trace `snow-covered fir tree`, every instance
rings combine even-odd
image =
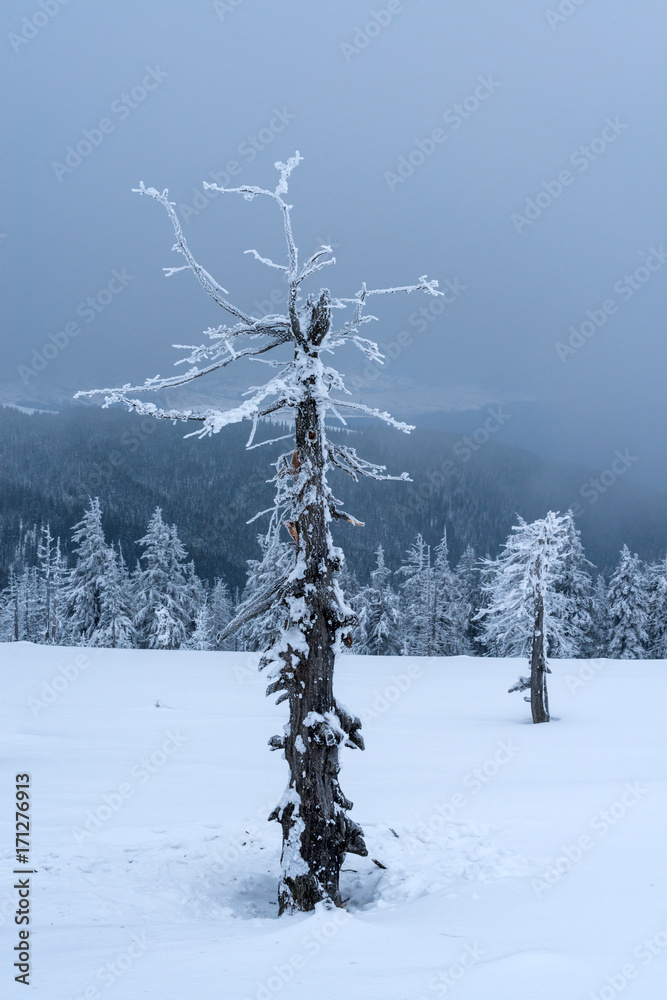
[[[585,556],[580,533],[576,526],[571,509],[564,515],[566,534],[563,555],[563,563],[556,589],[568,599],[564,607],[565,618],[562,623],[562,629],[553,635],[550,656],[566,658],[594,656],[593,623],[593,588],[592,579],[588,570],[595,568]]]
[[[592,624],[590,648],[592,657],[606,657],[609,625],[608,614],[608,590],[606,581],[603,575],[599,574],[595,580],[592,593]]]
[[[101,620],[102,593],[105,585],[105,576],[109,563],[109,553],[102,526],[100,501],[92,497],[82,519],[73,529],[75,563],[69,575],[66,594],[66,611],[68,636],[74,645],[90,645]]]
[[[434,579],[430,549],[419,532],[397,572],[405,578],[399,589],[401,621],[402,651],[403,655],[429,656],[434,655],[435,643],[435,598]]]
[[[473,655],[481,652],[482,647],[479,641],[480,626],[476,616],[482,605],[482,596],[480,586],[480,568],[479,561],[472,546],[468,545],[455,568],[458,600],[458,613],[460,624],[461,645],[458,651],[460,655]]]
[[[235,637],[218,643],[218,637],[228,626],[234,616],[234,604],[226,581],[221,578],[217,578],[213,587],[210,603],[212,648],[226,650],[235,649]]]
[[[109,648],[134,648],[137,644],[137,634],[133,621],[134,614],[133,610],[134,600],[128,571],[119,545],[118,549],[110,547],[107,550],[107,563],[101,589],[100,610],[100,621],[91,641],[93,645]]]
[[[156,507],[147,527],[146,535],[137,542],[145,549],[141,556],[142,568],[135,578],[135,599],[137,610],[134,621],[142,645],[152,649],[177,649],[187,640],[192,624],[192,579],[187,576],[186,564],[187,554],[174,525],[168,525],[163,521],[161,508]]]
[[[205,595],[200,606],[196,612],[195,617],[194,629],[191,635],[184,644],[186,649],[203,651],[212,649],[214,644],[213,627],[213,619],[211,609],[206,595]]]
[[[261,552],[261,558],[247,560],[247,577],[246,584],[241,596],[238,613],[242,614],[244,609],[251,607],[258,596],[271,591],[275,587],[288,575],[294,562],[294,547],[292,543],[280,540],[279,532],[273,529],[269,534],[256,536]],[[263,613],[251,619],[236,632],[238,648],[247,651],[260,651],[266,648],[267,642],[279,633],[283,625],[284,615],[280,602],[272,603]]]
[[[568,640],[564,624],[570,601],[557,587],[563,571],[568,534],[567,518],[551,511],[545,518],[529,523],[520,518],[497,560],[484,560],[482,589],[487,598],[487,605],[478,614],[483,623],[482,640],[496,656],[528,656],[531,668],[530,677],[521,676],[511,691],[531,691],[525,700],[530,702],[534,723],[548,722],[550,718],[545,674],[550,672],[546,658],[549,645],[562,645]]]
[[[360,621],[355,634],[354,652],[364,655],[399,655],[401,650],[400,620],[398,596],[390,585],[391,571],[385,566],[383,549],[380,545],[376,552],[376,567],[372,572],[369,586],[361,590],[354,598],[353,605]]]
[[[447,533],[445,529],[441,540],[435,550],[435,558],[433,568],[433,600],[432,655],[443,656],[459,655],[465,651],[467,620],[458,576],[450,567]]]
[[[616,659],[641,659],[647,655],[649,644],[648,626],[649,612],[649,600],[646,573],[641,560],[624,545],[621,551],[619,563],[610,580],[607,598],[608,614],[608,631],[607,656]]]
[[[667,558],[647,566],[648,618],[647,630],[648,636],[648,649],[651,657],[661,659],[667,658]]]

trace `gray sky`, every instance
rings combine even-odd
[[[73,390],[167,374],[176,357],[172,342],[200,343],[202,329],[224,321],[220,311],[187,273],[165,280],[160,268],[176,263],[168,220],[157,204],[130,193],[139,181],[162,188],[185,210],[184,227],[196,255],[244,308],[282,290],[275,274],[241,253],[250,246],[272,256],[281,253],[281,230],[273,206],[228,197],[192,202],[203,180],[235,163],[229,182],[274,185],[274,163],[299,149],[304,159],[289,184],[297,242],[309,254],[321,240],[334,242],[338,265],[325,276],[334,293],[350,295],[361,285],[402,284],[426,273],[451,290],[441,314],[417,313],[433,301],[423,297],[379,302],[374,335],[394,354],[384,373],[364,372],[360,355],[341,360],[364,398],[390,405],[401,414],[502,401],[533,399],[553,417],[550,447],[561,456],[604,466],[618,447],[638,456],[628,475],[665,487],[664,301],[667,283],[665,164],[667,9],[651,0],[552,0],[416,0],[314,4],[305,0],[153,0],[86,3],[81,0],[5,0],[1,13],[3,128],[0,219],[2,270],[3,399],[56,399]],[[502,432],[537,448],[523,415]],[[240,376],[225,375],[213,387],[233,396]],[[413,340],[398,347],[404,329]]]

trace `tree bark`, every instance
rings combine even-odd
[[[533,723],[541,723],[550,721],[546,680],[547,666],[545,652],[544,621],[544,602],[542,593],[538,593],[536,598],[535,613],[531,658],[531,707]]]
[[[297,578],[291,582],[286,599],[289,611],[285,635],[293,641],[281,655],[284,662],[279,678],[270,685],[267,693],[283,692],[278,700],[289,699],[289,720],[284,737],[274,737],[270,742],[274,749],[283,748],[291,776],[285,796],[270,818],[278,819],[283,829],[282,876],[279,891],[280,912],[312,910],[318,902],[327,899],[340,906],[339,874],[346,852],[367,855],[362,828],[346,815],[352,804],[343,794],[338,783],[340,745],[363,748],[360,721],[338,705],[332,692],[336,641],[341,629],[353,624],[342,603],[335,578],[340,566],[340,555],[334,547],[329,530],[331,496],[326,480],[326,441],[323,407],[316,397],[316,375],[305,379],[306,394],[298,405],[296,415],[296,439],[297,457],[289,471],[296,478],[298,516],[289,529],[297,544]],[[312,349],[314,321],[323,322],[315,307],[308,339],[308,359],[318,361],[317,349]]]

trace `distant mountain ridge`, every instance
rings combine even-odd
[[[247,426],[231,426],[210,440],[183,439],[188,428],[139,417],[119,409],[73,406],[56,413],[28,412],[0,407],[0,571],[5,577],[21,526],[48,521],[68,548],[70,533],[90,495],[101,497],[107,538],[120,540],[131,566],[138,555],[137,543],[155,506],[162,506],[165,519],[175,523],[202,577],[224,575],[232,587],[244,584],[246,559],[257,557],[256,534],[264,529],[265,520],[248,525],[246,520],[272,503],[271,464],[284,448],[285,442],[246,452]],[[598,488],[599,471],[561,464],[493,440],[504,413],[500,404],[478,412],[477,427],[463,435],[439,430],[418,430],[409,435],[365,423],[354,431],[354,445],[362,456],[385,465],[391,473],[410,472],[412,483],[362,481],[358,484],[336,471],[330,476],[336,493],[365,528],[336,525],[336,537],[345,549],[350,567],[363,581],[373,565],[375,548],[382,543],[388,565],[394,570],[418,531],[434,546],[447,526],[452,559],[456,561],[468,543],[481,555],[498,551],[519,514],[530,521],[552,510],[574,509],[589,559],[603,572],[614,565],[623,542],[646,559],[663,558],[667,545],[667,495],[625,480],[621,460]],[[267,425],[264,437],[275,436]]]

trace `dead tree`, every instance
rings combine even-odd
[[[294,563],[288,575],[240,609],[220,640],[278,602],[284,609],[284,627],[269,641],[259,666],[267,672],[269,694],[289,703],[289,719],[282,734],[270,739],[272,749],[283,750],[289,769],[289,781],[282,800],[270,816],[283,826],[282,871],[279,892],[280,911],[310,910],[323,899],[340,906],[339,875],[345,853],[367,854],[362,829],[348,815],[352,805],[338,785],[340,747],[363,748],[360,720],[336,701],[333,690],[334,658],[357,620],[337,584],[344,553],[333,544],[329,524],[339,520],[362,524],[339,505],[327,482],[327,470],[334,465],[354,478],[407,479],[407,472],[398,477],[386,476],[384,468],[360,458],[354,449],[328,440],[325,418],[341,419],[345,410],[374,416],[406,433],[413,429],[387,414],[350,400],[341,375],[322,359],[347,342],[355,345],[371,362],[383,360],[376,344],[360,335],[360,327],[374,318],[363,313],[369,297],[381,294],[419,291],[438,296],[437,283],[422,276],[415,285],[369,290],[364,284],[353,298],[336,298],[327,289],[302,297],[304,281],[335,262],[329,246],[322,246],[301,265],[292,232],[290,206],[285,202],[290,174],[301,159],[299,152],[285,163],[276,163],[280,176],[274,191],[248,185],[227,189],[211,183],[203,186],[222,193],[239,193],[248,201],[260,196],[270,198],[282,213],[287,263],[277,263],[250,249],[257,261],[282,272],[288,288],[286,314],[251,315],[230,302],[227,291],[193,258],[168,193],[140,185],[138,192],[154,199],[167,211],[177,238],[173,249],[185,258],[183,267],[165,269],[167,276],[184,269],[192,272],[215,302],[234,318],[236,323],[207,330],[210,342],[198,347],[187,347],[189,370],[181,377],[149,379],[141,386],[101,390],[105,406],[119,401],[142,414],[170,420],[199,421],[199,437],[216,433],[227,425],[247,419],[253,424],[246,447],[256,447],[255,435],[261,419],[280,413],[294,418],[290,449],[276,462],[276,499],[270,513],[270,532],[277,533],[284,524],[294,544]],[[239,406],[223,411],[212,409],[171,410],[134,398],[132,393],[169,389],[189,383],[244,357],[257,358],[275,349],[279,357],[268,362],[276,373],[262,387],[253,387]],[[333,312],[351,310],[351,318],[336,329]]]

